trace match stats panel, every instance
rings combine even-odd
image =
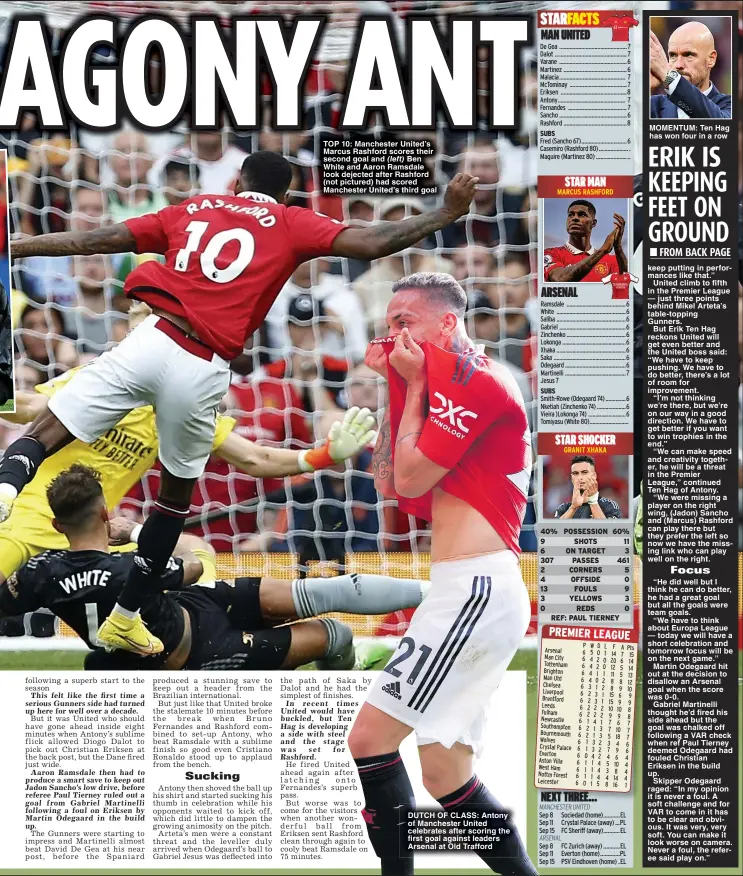
[[[539,688],[534,783],[538,791],[538,867],[542,873],[553,867],[634,867],[632,787],[638,624],[634,547],[635,499],[640,490],[633,469],[634,386],[639,374],[635,354],[633,298],[641,269],[630,262],[633,251],[634,139],[637,122],[634,61],[637,20],[631,10],[557,10],[538,12],[540,97],[539,116],[539,401],[537,446],[539,461],[538,589],[539,650]]]
[[[632,628],[635,614],[634,603],[632,532],[629,524],[606,520],[578,525],[557,521],[552,525],[543,525],[539,532],[538,580],[539,625],[560,623],[604,626],[609,624]]]

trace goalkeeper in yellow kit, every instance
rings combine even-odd
[[[99,472],[107,507],[112,510],[155,462],[159,453],[154,411],[150,405],[133,409],[117,425],[90,445],[76,440],[42,462],[37,475],[14,501],[9,519],[0,524],[0,574],[7,579],[31,558],[47,550],[68,548],[67,538],[52,526],[53,516],[46,497],[46,489],[56,477],[76,462]],[[375,421],[368,409],[350,408],[342,421],[336,421],[331,428],[326,443],[320,448],[300,451],[261,446],[234,433],[235,419],[218,415],[212,452],[237,468],[256,478],[276,478],[307,472],[334,465],[357,454],[375,439]],[[16,414],[4,414],[4,418],[21,424],[31,422],[45,409],[50,397],[69,381],[78,369],[72,369],[63,375],[35,388],[35,392],[19,391],[16,395]],[[119,647],[139,653],[153,653],[147,649],[140,650],[129,639]],[[136,304],[129,314],[136,319],[146,307]]]

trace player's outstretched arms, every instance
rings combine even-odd
[[[375,440],[375,420],[369,409],[354,407],[346,411],[343,421],[336,421],[332,424],[325,444],[319,448],[297,451],[259,445],[232,432],[218,448],[214,454],[255,478],[275,478],[310,472],[335,465],[356,455]]]
[[[31,392],[20,390],[15,393],[16,413],[3,413],[2,418],[10,422],[18,424],[26,424],[31,422],[47,409],[48,401],[48,397],[35,392]]]
[[[135,236],[123,222],[102,228],[84,232],[61,232],[46,234],[11,242],[11,255],[13,259],[35,256],[93,255],[111,253],[133,252],[136,248]]]
[[[337,235],[332,245],[332,255],[369,261],[396,253],[418,242],[429,235],[449,225],[468,212],[479,178],[462,173],[458,173],[447,186],[443,207],[432,210],[417,216],[393,222],[381,222],[366,228],[358,228],[346,229]]]

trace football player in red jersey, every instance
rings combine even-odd
[[[47,234],[13,244],[13,257],[76,255],[135,251],[165,254],[165,262],[146,261],[128,275],[124,292],[149,304],[154,313],[118,345],[83,369],[54,397],[47,412],[32,425],[28,433],[9,447],[0,465],[0,520],[8,517],[13,500],[46,457],[76,438],[90,444],[136,406],[152,404],[156,412],[162,472],[157,502],[140,535],[136,559],[115,610],[99,629],[100,645],[147,654],[160,652],[162,645],[142,623],[138,611],[152,579],[161,575],[183,528],[195,482],[203,472],[211,449],[217,407],[229,385],[229,361],[241,353],[246,339],[260,326],[277,294],[299,264],[316,256],[329,255],[370,260],[395,253],[453,222],[468,211],[478,178],[458,173],[448,185],[442,207],[408,219],[354,229],[304,208],[284,206],[292,175],[290,162],[274,152],[257,152],[245,158],[236,195],[200,195],[155,213],[92,231]]]
[[[533,458],[524,400],[509,369],[476,351],[464,328],[465,292],[449,274],[418,273],[396,282],[386,316],[392,338],[371,343],[365,363],[388,380],[390,403],[375,451],[375,483],[382,494],[397,496],[401,510],[431,520],[431,588],[395,653],[372,687],[350,733],[348,743],[358,769],[365,796],[364,820],[384,874],[413,874],[413,859],[401,852],[399,827],[415,804],[411,785],[398,751],[401,741],[415,730],[425,788],[451,813],[475,813],[493,827],[509,827],[495,848],[477,852],[494,871],[503,874],[536,874],[511,818],[474,774],[474,761],[482,749],[489,701],[523,638],[530,620],[530,603],[520,571],[518,538],[526,506]]]
[[[627,258],[622,245],[625,219],[616,212],[613,216],[614,224],[612,230],[598,249],[591,247],[591,234],[597,223],[595,206],[591,202],[584,200],[575,200],[568,207],[566,226],[570,239],[563,246],[545,249],[544,256],[544,280],[552,282],[574,282],[578,281],[599,282],[612,273],[623,273],[627,271]]]

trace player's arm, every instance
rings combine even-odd
[[[321,447],[298,451],[263,446],[244,438],[232,431],[213,453],[254,478],[275,478],[313,471],[335,465],[359,453],[374,440],[375,420],[368,409],[351,408],[346,412],[343,421],[336,421],[331,425],[326,442]]]
[[[98,229],[82,232],[73,231],[44,234],[34,237],[11,242],[11,254],[13,258],[23,258],[33,256],[66,256],[132,252],[136,250],[136,238],[125,223],[119,223]]]
[[[582,280],[599,262],[603,258],[610,253],[614,245],[617,231],[616,223],[602,245],[593,253],[576,263],[555,268],[549,272],[549,281],[554,282],[574,282]]]
[[[374,487],[385,498],[396,498],[392,460],[390,409],[388,404],[379,433],[372,457],[372,468],[374,476]]]
[[[397,494],[405,498],[416,498],[428,493],[450,470],[430,460],[416,445],[422,432],[425,421],[425,404],[427,393],[424,385],[423,390],[409,385],[395,449],[394,468],[394,483]]]
[[[619,519],[621,516],[621,511],[617,503],[612,500],[606,500],[606,511],[602,508],[598,502],[591,506],[592,516],[597,519]],[[594,513],[594,509],[598,509],[598,511]]]
[[[7,578],[0,572],[0,617],[12,617],[35,611],[44,606],[39,594],[42,588],[38,586],[40,582],[34,576],[39,573],[25,566],[19,569]]]
[[[625,273],[628,269],[628,260],[622,244],[625,227],[625,219],[619,214],[614,214],[615,231],[614,252],[617,260],[618,272]]]
[[[48,405],[48,397],[36,392],[21,391],[17,391],[15,395],[16,410],[15,413],[3,413],[2,418],[10,422],[18,424],[26,424],[32,422],[38,416],[46,410]]]
[[[394,463],[394,484],[396,493],[403,498],[416,498],[423,495],[433,488],[449,470],[429,459],[416,445],[423,431],[426,418],[427,387],[424,367],[425,359],[422,349],[412,340],[406,328],[396,339],[395,348],[389,358],[389,362],[407,381],[406,397],[395,446]]]
[[[467,213],[479,178],[459,172],[447,186],[443,207],[416,216],[393,222],[380,222],[365,228],[347,228],[335,237],[331,251],[332,255],[369,261],[393,254],[413,245],[434,232],[439,231]]]

